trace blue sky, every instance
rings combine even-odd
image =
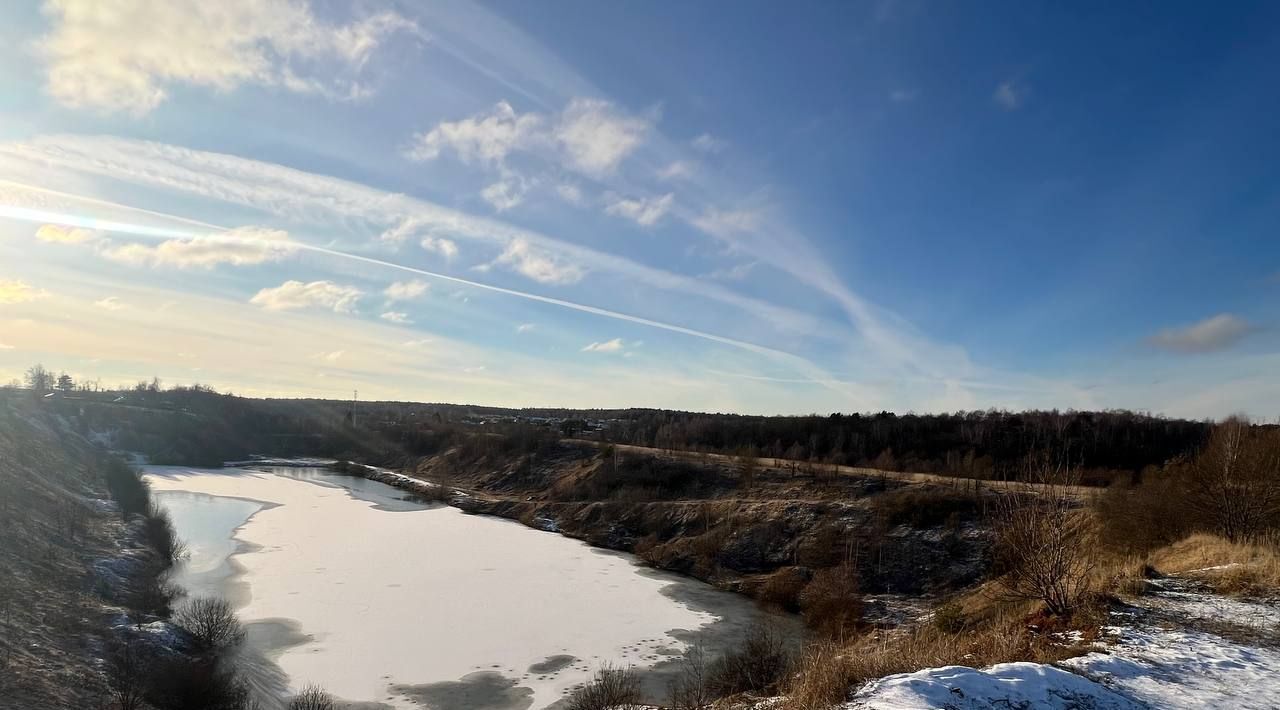
[[[112,384],[155,376],[259,395],[361,396],[508,405],[647,406],[760,413],[1007,408],[1132,408],[1189,417],[1280,416],[1280,238],[1280,134],[1272,127],[1280,106],[1280,9],[1273,5],[984,3],[651,3],[175,2],[61,0],[0,8],[0,379],[9,381],[33,361]]]

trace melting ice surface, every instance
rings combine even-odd
[[[173,580],[194,595],[219,595],[230,600],[249,629],[248,654],[264,659],[274,673],[258,673],[254,684],[268,691],[317,683],[339,697],[375,708],[542,708],[555,703],[604,663],[647,669],[646,690],[659,698],[680,654],[695,642],[712,654],[739,641],[746,627],[766,615],[746,600],[688,579],[643,569],[627,556],[602,552],[574,540],[491,517],[471,516],[449,507],[412,502],[398,489],[365,479],[334,475],[321,469],[203,469],[148,466],[146,476],[191,552]],[[793,634],[794,620],[770,615],[770,622]]]

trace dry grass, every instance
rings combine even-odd
[[[981,589],[950,603],[962,611],[970,621],[957,633],[929,624],[868,634],[845,644],[827,642],[810,645],[796,664],[790,685],[786,689],[786,709],[815,710],[832,707],[843,701],[850,691],[871,680],[894,674],[947,665],[979,667],[1014,661],[1053,662],[1079,654],[1084,648],[1055,641],[1048,633],[1076,627],[1084,630],[1087,639],[1101,618],[1097,612],[1077,614],[1071,622],[1036,614],[1037,606],[1033,603],[1009,603],[993,599],[991,589]]]
[[[1180,574],[1202,580],[1219,593],[1235,595],[1273,595],[1280,592],[1280,539],[1273,536],[1250,542],[1232,542],[1224,538],[1206,534],[1195,534],[1181,541],[1155,551],[1148,556],[1148,564],[1162,574]]]

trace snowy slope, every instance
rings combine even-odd
[[[1280,609],[1275,603],[1226,599],[1196,589],[1193,584],[1174,579],[1155,585],[1153,594],[1140,600],[1141,606],[1115,612],[1116,626],[1108,627],[1108,643],[1096,651],[1052,666],[1030,663],[1001,664],[982,670],[951,666],[889,676],[865,685],[844,707],[848,710],[904,710],[929,709],[964,710],[993,707],[1074,709],[1171,708],[1280,709]]]

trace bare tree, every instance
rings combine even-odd
[[[681,671],[679,676],[669,683],[669,700],[672,708],[676,710],[700,710],[710,705],[716,698],[711,690],[710,677],[705,649],[700,643],[690,649],[681,660]]]
[[[210,597],[196,597],[181,607],[174,615],[174,623],[189,633],[198,646],[206,651],[236,644],[243,638],[244,632],[230,604],[224,600]]]
[[[332,696],[318,685],[307,685],[296,695],[291,699],[288,705],[288,710],[334,710],[335,702]]]
[[[618,668],[607,664],[598,670],[593,680],[569,696],[567,710],[639,710],[641,701],[639,679],[631,668]]]
[[[1078,471],[1071,467],[1064,456],[1058,459],[1043,454],[1032,459],[1029,478],[1040,484],[1034,492],[1006,494],[999,503],[999,522],[997,532],[997,557],[1005,572],[999,581],[1007,596],[1016,599],[1040,600],[1051,614],[1062,616],[1071,615],[1088,590],[1095,563],[1091,548],[1094,542],[1094,523],[1088,512],[1072,498],[1071,489],[1078,478]]]
[[[1240,541],[1263,531],[1280,517],[1280,434],[1271,430],[1255,429],[1244,419],[1231,418],[1215,427],[1206,448],[1186,469],[1190,490],[1187,499],[1192,507],[1220,534],[1233,541]]]
[[[42,395],[51,390],[54,384],[54,375],[41,364],[36,364],[28,369],[24,376],[25,381],[28,388],[38,395]]]
[[[129,638],[112,645],[106,657],[106,677],[111,694],[115,699],[119,710],[137,710],[143,706],[152,663],[152,659],[147,650],[136,640]]]

